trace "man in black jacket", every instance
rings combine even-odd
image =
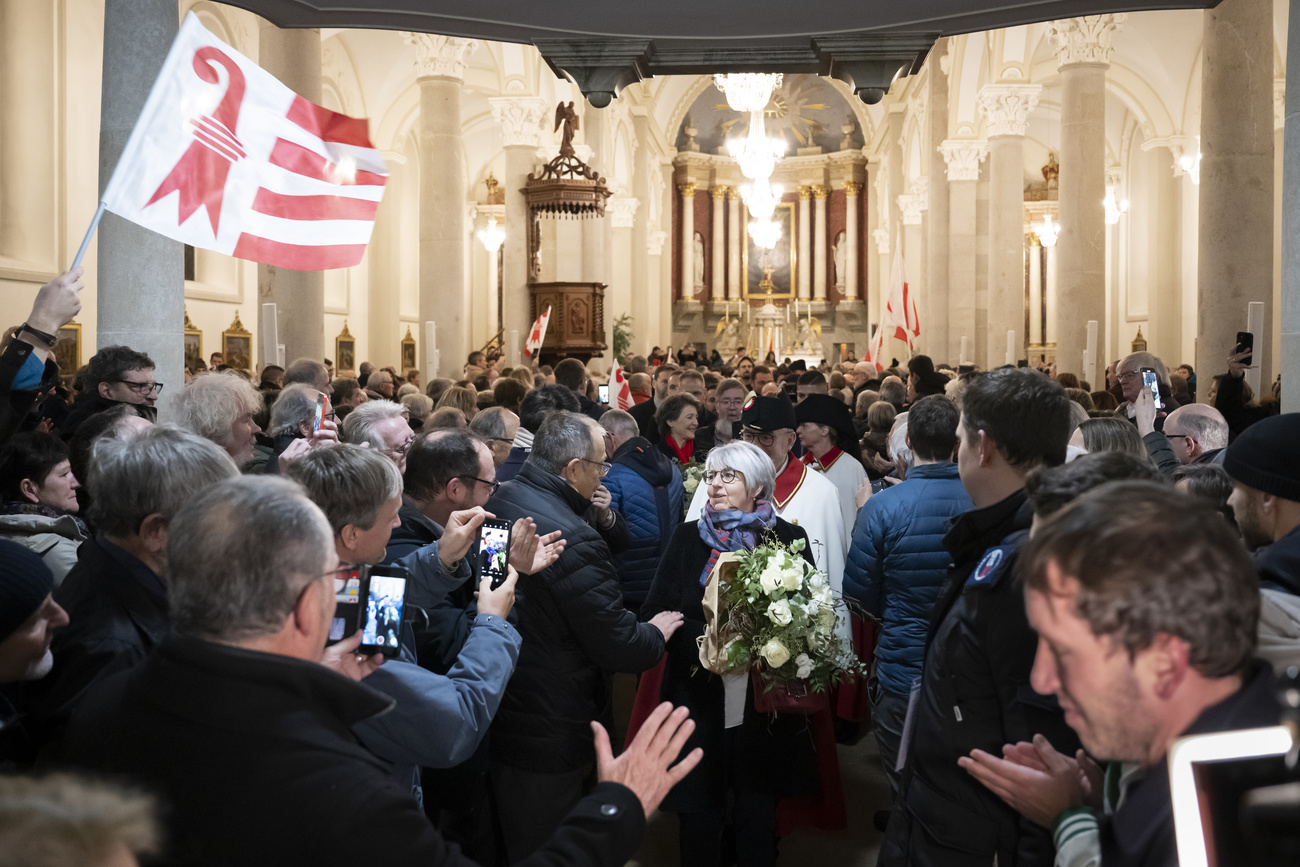
[[[654,444],[658,443],[660,436],[655,419],[656,410],[675,391],[669,386],[673,375],[678,372],[678,366],[666,362],[654,369],[653,386],[654,390],[652,399],[634,406],[628,411],[639,424],[640,435]]]
[[[26,321],[18,326],[11,339],[4,343],[0,358],[0,445],[16,433],[40,396],[57,386],[60,370],[53,357],[59,329],[76,315],[81,308],[80,291],[84,286],[84,268],[78,267],[62,274],[40,289]]]
[[[122,403],[137,404],[142,415],[152,421],[156,418],[156,402],[164,386],[154,379],[155,362],[147,355],[124,345],[102,347],[88,362],[83,382],[84,390],[80,393],[64,418],[58,433],[66,440],[71,440],[81,423],[89,416]]]
[[[350,727],[391,707],[391,700],[354,681],[373,667],[348,655],[337,661],[347,678],[320,665],[335,608],[334,578],[338,562],[328,521],[291,481],[268,477],[241,477],[213,487],[198,496],[176,517],[169,547],[175,632],[138,668],[98,685],[80,710],[69,737],[70,754],[78,765],[131,779],[158,792],[168,807],[165,863],[193,865],[384,864],[466,865],[470,863],[435,831],[406,792],[394,783],[387,766],[354,740]],[[615,761],[610,759],[607,739],[596,735],[602,783],[567,816],[534,863],[579,865],[622,864],[637,849],[646,815],[699,758],[693,755],[670,771],[666,768],[692,730],[683,708],[670,715],[663,705],[651,736]],[[214,809],[213,804],[238,804],[236,823],[229,810]]]
[[[594,759],[586,724],[592,719],[606,717],[612,671],[636,673],[652,667],[663,654],[666,638],[683,622],[679,612],[664,612],[644,624],[624,607],[609,547],[583,517],[607,470],[602,428],[579,413],[555,412],[547,416],[537,432],[529,458],[514,481],[506,483],[488,503],[488,511],[505,520],[534,517],[540,535],[560,530],[568,546],[555,564],[532,576],[520,589],[515,611],[522,640],[519,662],[492,727],[492,773],[508,860],[513,863],[537,849],[581,796]]]
[[[582,413],[598,421],[606,408],[588,398],[586,392],[587,387],[590,377],[585,366],[577,359],[567,358],[556,364],[554,374],[557,385],[567,388],[577,397]]]
[[[1029,823],[960,768],[957,760],[977,749],[997,753],[1004,744],[1027,741],[1039,732],[1069,755],[1078,743],[1052,697],[1037,694],[1029,683],[1037,639],[1026,618],[1023,598],[1013,574],[1017,551],[1027,538],[1033,512],[1024,489],[1024,477],[1034,467],[1062,464],[1069,434],[1069,399],[1057,382],[1027,370],[999,369],[972,378],[964,395],[958,434],[958,473],[976,508],[956,518],[942,542],[954,561],[948,582],[935,608],[921,678],[913,687],[901,752],[905,759],[901,789],[881,849],[881,866],[956,867],[998,864],[1003,867],[1052,864],[1054,849],[1046,830]]]

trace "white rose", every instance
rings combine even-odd
[[[760,583],[765,593],[770,594],[781,586],[781,575],[779,567],[774,563],[770,561],[768,565],[760,575]]]
[[[800,679],[807,679],[810,675],[814,666],[814,661],[805,653],[801,653],[795,659],[798,669],[795,676]]]
[[[818,625],[820,629],[827,631],[831,630],[835,624],[835,614],[834,609],[823,609],[818,618]]]
[[[789,651],[781,641],[775,638],[768,641],[763,647],[760,654],[771,667],[778,668],[785,664],[789,660],[790,655]]]
[[[832,607],[834,602],[832,592],[828,587],[823,587],[816,590],[813,594],[813,600],[820,605],[827,607]]]
[[[796,564],[796,566],[782,570],[781,575],[783,587],[788,591],[794,591],[799,589],[802,585],[802,571]]]
[[[780,600],[772,603],[768,606],[767,615],[771,621],[781,626],[789,625],[792,620],[792,613],[790,607],[789,602],[785,600]]]
[[[816,590],[827,586],[827,580],[824,573],[819,571],[814,573],[809,582],[811,588]]]

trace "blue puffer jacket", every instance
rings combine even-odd
[[[611,508],[622,515],[627,525],[628,543],[624,550],[615,554],[614,563],[623,591],[625,607],[638,614],[655,575],[661,554],[682,516],[684,493],[682,475],[675,465],[645,438],[634,437],[622,445],[614,455],[611,468],[603,483],[612,496]]]
[[[950,519],[974,507],[959,478],[956,463],[923,464],[908,471],[906,481],[872,496],[858,513],[843,579],[845,593],[882,621],[876,653],[878,677],[883,688],[893,695],[907,697],[914,679],[921,674],[927,631],[933,608],[944,586],[951,559],[941,544]]]

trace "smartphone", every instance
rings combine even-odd
[[[603,404],[608,405],[609,401],[609,386],[606,384],[598,385],[598,398],[600,403]]]
[[[1246,331],[1239,331],[1236,338],[1237,342],[1235,353],[1250,350],[1252,353],[1243,360],[1248,366],[1253,363],[1253,333]]]
[[[1163,410],[1163,405],[1159,390],[1159,385],[1158,376],[1154,368],[1141,368],[1141,372],[1143,379],[1143,386],[1151,391],[1154,399],[1154,403],[1157,411]]]
[[[328,408],[328,397],[323,393],[318,393],[317,404],[315,414],[313,417],[312,428],[313,435],[319,434]]]
[[[481,526],[478,553],[480,575],[490,576],[492,589],[498,588],[508,578],[508,559],[511,537],[511,522],[503,519],[485,519]]]
[[[363,566],[366,604],[362,632],[362,643],[358,651],[365,653],[381,653],[386,657],[398,656],[401,627],[406,603],[407,571],[399,566],[387,565]]]
[[[327,640],[329,646],[347,638],[357,631],[362,607],[361,603],[362,597],[363,571],[361,567],[341,566],[335,577],[336,608]]]

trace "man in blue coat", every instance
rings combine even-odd
[[[845,568],[844,589],[871,615],[881,621],[874,675],[869,684],[873,727],[892,794],[897,796],[900,774],[896,767],[906,710],[913,682],[920,676],[925,649],[926,633],[933,609],[946,580],[951,558],[941,544],[951,518],[973,507],[953,461],[960,412],[948,397],[933,396],[920,399],[908,412],[906,441],[916,460],[903,483],[874,494],[859,511]]]
[[[649,441],[639,436],[638,422],[627,412],[611,409],[602,415],[600,422],[605,431],[605,443],[612,465],[603,483],[611,495],[611,509],[622,515],[627,524],[628,542],[626,548],[614,554],[614,563],[623,591],[624,606],[638,616],[658,567],[660,557],[673,531],[682,518],[684,494],[683,480],[679,469]]]

